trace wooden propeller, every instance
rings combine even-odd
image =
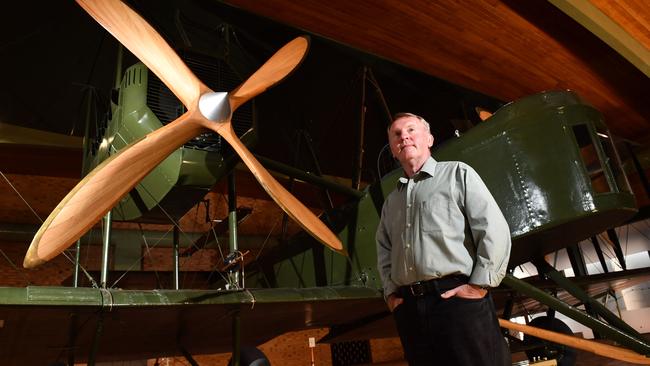
[[[602,356],[635,364],[650,365],[650,358],[630,350],[585,339],[543,329],[516,323],[503,319],[499,319],[499,323],[501,327],[525,333],[535,337],[547,340],[556,343],[583,350]]]
[[[235,90],[230,93],[214,93],[194,75],[173,50],[149,24],[129,7],[118,0],[76,0],[88,13],[123,44],[166,84],[187,108],[187,112],[174,121],[131,144],[99,165],[82,180],[58,205],[37,232],[24,259],[23,267],[32,268],[49,260],[67,248],[88,230],[156,166],[171,153],[192,138],[208,129],[218,133],[230,144],[267,192],[287,214],[318,240],[335,251],[346,254],[338,237],[317,217],[272,177],[238,138],[233,130],[231,122],[232,114],[238,107],[283,79],[301,63],[310,43],[306,37],[298,37],[280,49],[259,69]]]

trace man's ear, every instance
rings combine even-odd
[[[431,148],[433,144],[434,140],[434,138],[432,134],[429,134],[429,140],[428,147]]]

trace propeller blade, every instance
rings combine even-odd
[[[240,106],[275,84],[287,77],[303,60],[309,48],[309,38],[304,37],[298,37],[288,43],[279,50],[263,65],[252,75],[234,91],[230,93],[229,98],[230,104],[233,112]]]
[[[77,0],[78,4],[162,80],[188,109],[193,108],[200,95],[210,90],[196,77],[167,43],[145,20],[128,6],[118,0]]]
[[[347,255],[338,237],[310,210],[299,201],[278,182],[259,162],[240,140],[236,135],[231,123],[220,125],[206,126],[218,133],[231,145],[265,190],[276,203],[295,221],[304,229],[323,244],[342,254]],[[305,37],[298,37],[281,48],[259,69],[233,92],[229,96],[230,105],[233,111],[246,102],[285,78],[303,61],[309,46],[309,39]]]
[[[347,252],[343,249],[342,244],[338,237],[310,210],[288,191],[266,170],[246,147],[236,135],[230,124],[228,124],[228,128],[221,128],[218,132],[234,149],[262,186],[272,199],[296,222],[311,235],[323,244],[338,252],[343,255],[347,255]]]
[[[26,254],[23,265],[26,268],[33,268],[49,260],[64,251],[85,233],[123,197],[153,169],[173,151],[204,130],[199,119],[192,117],[192,112],[188,112],[173,122],[149,134],[142,139],[131,144],[99,165],[82,180],[70,191],[49,216],[34,237]]]

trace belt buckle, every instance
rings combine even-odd
[[[409,286],[410,291],[413,296],[421,296],[425,294],[425,289],[422,283],[422,282],[419,281],[414,283]]]

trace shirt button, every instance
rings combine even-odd
[[[410,204],[407,204],[407,208],[411,208],[412,204],[408,203]]]
[[[437,271],[436,270],[435,275],[438,277],[442,276],[441,275],[441,273]]]
[[[409,270],[412,271],[413,271],[413,267],[409,267]]]
[[[411,227],[411,223],[407,223],[406,225],[407,227]]]
[[[408,248],[406,249],[410,248],[410,245],[409,244],[406,244],[405,248]]]

